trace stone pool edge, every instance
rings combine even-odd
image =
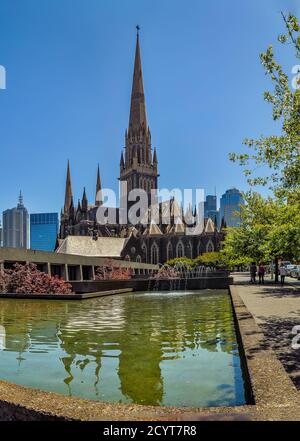
[[[149,421],[220,420],[300,420],[300,408],[299,393],[290,379],[273,351],[266,346],[264,336],[243,302],[238,293],[238,286],[231,285],[229,289],[237,331],[237,337],[242,344],[241,351],[242,362],[246,363],[247,373],[253,396],[254,403],[241,406],[201,408],[191,408],[147,406],[131,404],[114,404],[82,399],[26,387],[0,380],[0,420],[40,420],[49,421],[53,420],[110,421]]]
[[[51,300],[81,300],[113,295],[130,293],[133,292],[133,288],[120,288],[122,289],[117,289],[101,291],[84,293],[59,294],[25,293],[0,293],[0,299],[28,299]]]

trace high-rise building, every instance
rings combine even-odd
[[[23,203],[23,197],[20,191],[18,206],[14,208],[3,211],[3,247],[28,248],[29,244],[29,217],[28,212]]]
[[[217,197],[214,195],[207,195],[204,204],[204,216],[207,220],[209,218],[215,222],[216,226],[220,226],[219,217],[219,212],[217,209]]]
[[[34,250],[47,251],[54,251],[58,232],[58,213],[37,213],[30,215],[30,248]]]
[[[239,226],[240,222],[240,205],[244,205],[244,201],[241,192],[235,188],[231,188],[225,192],[222,196],[220,200],[220,217],[221,221],[226,223],[226,226],[230,226],[232,227]]]
[[[217,209],[217,197],[214,195],[207,195],[204,204],[204,217],[209,217],[209,212],[218,210]]]

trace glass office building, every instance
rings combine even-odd
[[[204,204],[204,215],[206,218],[209,217],[211,212],[216,212],[217,210],[217,197],[214,195],[207,195]]]
[[[219,221],[219,212],[217,209],[217,197],[214,195],[207,195],[204,204],[204,217],[206,218],[210,218],[215,222],[217,227],[219,227],[220,222]]]
[[[34,250],[47,251],[54,251],[58,232],[58,213],[40,213],[36,214],[30,214],[30,248]]]
[[[220,217],[221,221],[224,217],[227,226],[231,227],[240,226],[240,205],[244,205],[244,201],[242,195],[238,189],[233,188],[226,191],[222,196],[220,200]]]

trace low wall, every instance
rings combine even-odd
[[[158,280],[152,279],[145,279],[135,278],[128,280],[109,280],[91,281],[81,282],[79,281],[71,282],[73,289],[76,293],[82,293],[95,292],[125,288],[131,288],[135,291],[144,291],[156,289],[157,290],[183,290],[187,289],[191,290],[206,289],[227,289],[233,282],[233,278],[228,276],[218,277],[209,276],[207,277],[188,279],[162,279]]]
[[[52,300],[81,300],[100,297],[107,296],[129,293],[134,290],[131,288],[124,288],[120,289],[117,289],[105,291],[84,293],[68,294],[64,294],[30,293],[0,293],[0,298],[7,299],[7,298],[20,299],[29,299]]]

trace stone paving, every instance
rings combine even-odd
[[[292,342],[296,336],[293,332],[293,327],[300,324],[300,282],[291,278],[286,278],[286,283],[282,288],[279,283],[275,285],[268,275],[264,285],[254,285],[249,282],[250,276],[247,274],[236,273],[234,276],[234,283],[238,289],[238,293],[266,337],[266,345],[273,350],[294,383],[298,390],[300,390],[300,349],[293,349]],[[299,330],[294,332],[300,333],[300,325]],[[300,347],[300,336],[298,342]]]

